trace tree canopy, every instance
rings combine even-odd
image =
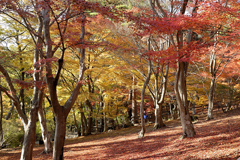
[[[37,0],[33,1],[23,0],[0,0],[0,72],[1,120],[0,126],[5,123],[2,119],[17,123],[17,127],[23,132],[21,159],[32,159],[32,152],[36,137],[41,134],[45,145],[45,152],[51,152],[50,138],[54,139],[53,152],[53,159],[63,159],[63,153],[65,134],[72,125],[76,127],[78,134],[83,136],[102,131],[124,127],[141,123],[142,129],[138,135],[143,138],[146,131],[145,126],[144,113],[149,112],[153,116],[154,130],[165,126],[164,121],[180,117],[182,126],[182,138],[193,137],[197,134],[191,120],[191,115],[196,114],[195,107],[208,106],[207,120],[213,119],[213,108],[222,106],[224,112],[230,110],[232,106],[239,105],[239,64],[239,30],[239,11],[240,3],[236,0],[203,1],[196,0],[192,1],[186,0],[177,1],[159,0],[144,1],[140,0],[67,0],[63,1],[49,0]],[[0,131],[3,138],[0,143],[2,147],[11,138],[8,138],[10,131],[5,132],[6,127]]]

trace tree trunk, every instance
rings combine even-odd
[[[155,107],[155,122],[154,129],[157,129],[165,126],[162,119],[162,105],[163,105],[166,92],[167,88],[168,74],[169,67],[170,66],[166,65],[166,69],[165,73],[162,77],[162,78],[160,86],[159,87],[158,80],[159,75],[158,73],[154,73],[155,77],[155,97],[154,101]],[[157,69],[159,69],[159,67],[157,64]],[[161,85],[161,90],[159,90],[159,88]]]
[[[100,132],[103,132],[104,128],[104,117],[103,113],[101,113],[100,124]]]
[[[100,101],[99,106],[101,111],[100,115],[101,114],[100,120],[101,128],[100,126],[101,130],[100,132],[103,132],[104,130],[104,103],[102,94],[103,94],[101,89],[100,88],[100,93],[101,93],[100,97]]]
[[[133,82],[132,97],[132,114],[131,121],[133,125],[137,123],[138,123],[137,109],[136,100],[136,91],[135,87],[136,83],[135,77],[133,74]]]
[[[21,108],[24,114],[26,115],[25,108],[25,100],[24,96],[25,98],[24,92],[24,88],[21,88],[20,91],[21,104]],[[24,81],[24,72],[22,72],[21,75],[21,80]]]
[[[36,125],[38,109],[37,104],[33,104],[30,111],[29,116],[29,118],[28,123],[24,129],[24,138],[22,150],[21,156],[21,160],[30,160],[32,159],[32,155],[33,147],[35,143],[36,137]]]
[[[153,128],[156,129],[163,127],[165,127],[165,124],[163,123],[162,116],[162,103],[159,104],[159,103],[155,101],[156,105],[155,103],[155,123]]]
[[[96,131],[97,134],[99,131],[98,127],[99,129],[98,124],[98,116],[100,108],[97,108],[97,113],[95,117],[95,121]]]
[[[32,158],[33,147],[35,143],[36,137],[36,124],[38,111],[40,107],[42,107],[43,98],[43,94],[44,86],[38,86],[38,88],[35,84],[33,92],[33,98],[31,102],[31,109],[29,113],[29,119],[27,123],[25,122],[23,122],[24,126],[24,131],[25,131],[23,144],[21,156],[21,160],[31,160]],[[34,55],[33,64],[36,64],[42,56],[40,55],[41,51],[41,49],[39,49],[39,44],[42,44],[41,38],[40,38],[42,34],[42,29],[43,23],[42,25],[42,20],[39,15],[38,20],[39,20],[39,24],[38,33],[39,37],[37,37],[37,43],[35,48]],[[41,72],[34,72],[33,74],[33,78],[35,82],[41,82],[42,78]],[[38,65],[34,65],[34,71],[38,70],[42,71],[43,69],[42,67]],[[22,102],[24,102],[24,98],[22,98]],[[25,115],[23,112],[23,111],[21,112]]]
[[[87,123],[87,120],[83,112],[82,112],[84,124],[85,131],[84,134],[86,137],[88,129]]]
[[[12,101],[12,105],[8,113],[9,114],[7,114],[5,119],[8,120],[10,119],[12,111],[13,111],[14,107],[14,103]]]
[[[188,64],[187,62],[178,62],[178,66],[176,75],[175,80],[175,84],[174,88],[177,100],[177,102],[180,112],[181,121],[183,132],[182,138],[188,137],[192,137],[196,134],[194,128],[193,124],[192,124],[188,108],[187,97],[186,78],[186,76]]]
[[[152,61],[148,60],[148,74],[145,80],[141,94],[141,99],[140,110],[141,126],[141,131],[139,132],[139,136],[137,137],[142,138],[143,138],[146,131],[145,123],[144,114],[144,102],[145,90],[150,80],[151,74],[151,66],[152,68],[151,62]],[[149,39],[148,45],[150,46],[150,41]]]
[[[2,93],[0,90],[0,110],[1,108],[0,113],[1,111],[0,116],[0,150],[2,148],[3,142],[3,131],[2,126],[3,112],[3,108],[2,97]]]
[[[99,132],[98,127],[98,118],[96,114],[95,119],[96,132],[97,134]]]
[[[74,123],[76,128],[77,128],[77,133],[79,137],[81,134],[80,130],[78,126],[75,114],[75,110],[76,109],[72,108],[73,114]]]
[[[81,114],[83,118],[84,124],[84,130],[85,130],[84,134],[86,137],[88,129],[87,123],[87,120],[84,113],[82,111],[82,114]]]
[[[92,122],[92,106],[89,100],[88,101],[87,99],[86,104],[89,108],[88,120],[88,124],[87,135],[91,135],[93,123]]]
[[[40,106],[38,112],[38,117],[40,124],[42,133],[42,137],[44,144],[44,149],[43,153],[48,153],[52,151],[50,139],[50,135],[47,128],[46,119],[44,115],[42,106]]]
[[[81,136],[86,136],[87,134],[87,123],[86,118],[83,111],[83,106],[82,102],[80,106],[81,120]]]
[[[172,105],[171,103],[168,103],[169,107],[169,111],[171,116],[172,121],[174,118],[174,110],[173,112],[174,108],[173,110]]]
[[[104,120],[104,128],[103,132],[107,132],[108,128],[107,123],[107,119],[106,115],[107,117],[106,113],[107,115],[106,110],[106,103],[104,103],[104,107],[103,111],[104,117],[103,116]]]
[[[211,81],[209,95],[208,107],[207,120],[213,119],[212,110],[213,112],[213,105],[215,88],[216,79],[214,77]]]
[[[55,113],[56,124],[55,131],[54,143],[53,156],[53,160],[63,160],[63,156],[64,144],[65,139],[66,123],[66,117],[64,113],[65,112],[63,107],[61,106],[59,106],[59,110],[58,113]]]
[[[195,102],[193,102],[192,105],[192,114],[195,115],[196,113],[195,106]]]
[[[146,131],[145,123],[144,114],[144,99],[145,91],[148,81],[149,83],[150,77],[146,79],[141,93],[141,98],[140,111],[141,125],[141,131],[139,132],[139,136],[137,137],[142,138],[143,138]]]
[[[81,136],[85,136],[85,130],[84,126],[83,113],[81,111]]]

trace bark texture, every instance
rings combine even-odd
[[[177,103],[180,111],[180,115],[183,132],[182,138],[188,137],[192,137],[196,134],[194,128],[193,124],[192,124],[189,112],[187,100],[187,95],[186,80],[186,76],[188,64],[187,62],[178,62],[178,67],[175,79],[175,84],[174,88],[177,100]]]
[[[135,90],[136,81],[135,77],[133,74],[133,78],[132,93],[132,114],[131,121],[133,125],[137,123],[138,121],[137,109],[136,100],[136,88]]]
[[[151,63],[150,57],[148,57],[149,61],[148,59],[148,73],[143,86],[141,94],[141,99],[140,110],[141,126],[141,131],[139,132],[139,136],[137,137],[142,138],[143,138],[146,131],[145,123],[144,114],[144,99],[146,87],[147,87],[151,77],[152,61]],[[148,42],[148,50],[150,50],[150,37],[149,35]]]
[[[216,81],[217,77],[216,79],[216,74],[220,65],[219,63],[218,68],[216,62],[216,57],[215,50],[217,42],[217,35],[214,36],[214,42],[215,40],[214,44],[213,49],[210,55],[210,67],[209,71],[211,75],[212,80],[211,81],[209,93],[208,97],[209,103],[208,105],[207,120],[213,119],[212,110],[213,112],[213,105],[215,90]]]
[[[177,71],[175,76],[175,80],[174,89],[178,106],[179,108],[181,121],[183,132],[182,138],[189,137],[193,137],[196,133],[190,117],[188,106],[187,97],[187,87],[186,82],[188,67],[189,63],[184,61],[183,62],[181,58],[177,58]],[[178,46],[178,50],[183,48],[183,32],[182,30],[178,30],[176,37],[177,42]],[[184,0],[182,3],[180,11],[181,14],[184,15],[187,7],[188,1],[189,0]],[[186,37],[185,36],[188,45],[191,42],[193,37],[192,30],[188,30]],[[178,53],[178,56],[188,58],[189,55],[183,55],[180,53]],[[193,15],[196,11],[196,5],[193,9],[192,13]],[[197,6],[197,0],[196,2],[195,6],[196,4]]]
[[[81,132],[79,128],[75,114],[75,110],[76,109],[72,108],[73,114],[74,123],[77,130],[78,137],[79,136],[81,135]]]
[[[47,126],[46,119],[44,115],[42,106],[41,105],[38,111],[38,118],[39,120],[42,133],[42,137],[44,144],[44,151],[42,152],[47,153],[48,153],[52,151],[50,139],[50,135],[48,131]]]
[[[89,100],[86,100],[86,104],[88,107],[88,112],[89,112],[87,120],[88,121],[88,125],[86,126],[88,126],[87,131],[87,135],[91,135],[93,123],[92,122],[92,106]]]
[[[103,132],[107,132],[108,131],[107,120],[107,116],[106,107],[106,103],[104,103],[103,111],[103,115],[104,117],[103,118],[104,124],[103,128],[104,126],[103,131]]]
[[[156,129],[157,129],[167,126],[163,123],[162,116],[162,104],[156,104],[155,107],[155,123],[153,128]]]
[[[216,81],[215,78],[211,80],[210,89],[208,99],[208,109],[207,116],[207,120],[213,119],[212,110],[213,112],[213,106],[214,98]]]
[[[59,105],[59,111],[56,113],[55,114],[56,121],[55,132],[54,142],[53,155],[53,159],[56,160],[63,160],[63,156],[64,144],[65,139],[66,123],[66,119],[65,112],[64,108]]]
[[[143,88],[141,94],[141,99],[140,110],[141,126],[141,131],[139,132],[139,136],[137,137],[142,138],[143,138],[146,131],[145,123],[144,114],[144,101],[145,91],[148,84],[150,80],[151,74],[151,61],[149,61],[148,64],[148,75],[144,83]]]
[[[22,150],[21,156],[21,160],[31,160],[32,158],[32,153],[33,147],[35,143],[36,137],[36,124],[38,108],[36,105],[38,104],[33,104],[30,111],[29,115],[29,119],[28,123],[24,129],[24,138]]]
[[[59,103],[57,92],[57,87],[64,61],[64,57],[66,48],[65,49],[64,34],[67,28],[61,28],[60,23],[52,10],[48,4],[48,7],[44,8],[42,16],[43,18],[43,30],[45,42],[46,52],[46,59],[52,59],[54,54],[57,49],[53,49],[51,36],[50,35],[50,12],[55,19],[55,23],[57,24],[61,40],[61,56],[58,60],[58,68],[55,77],[53,75],[53,70],[50,62],[46,61],[45,63],[46,67],[46,78],[52,104],[56,120],[55,137],[53,152],[53,160],[63,160],[63,153],[65,136],[66,126],[66,119],[68,115],[78,96],[80,88],[82,85],[81,80],[82,82],[84,71],[86,70],[85,63],[85,48],[78,48],[79,58],[79,75],[77,83],[70,96],[62,107]],[[80,44],[84,45],[85,28],[86,16],[82,13],[81,32],[79,42]],[[60,22],[66,24],[64,27],[68,27],[67,26],[68,19],[63,22]],[[66,15],[69,16],[69,10],[66,10]]]
[[[8,120],[10,119],[12,112],[14,108],[14,102],[12,102],[12,105],[8,113],[9,114],[7,114],[5,119]]]
[[[166,70],[164,74],[162,69],[162,78],[160,82],[161,82],[160,85],[158,81],[159,75],[158,73],[154,72],[155,78],[155,88],[154,93],[152,90],[152,96],[154,101],[155,107],[155,120],[154,129],[157,129],[165,126],[162,119],[162,106],[164,102],[164,98],[166,93],[167,86],[168,74],[169,67],[170,66],[166,65]],[[163,64],[162,67],[163,69]]]
[[[0,90],[0,113],[1,111],[0,116],[0,150],[2,148],[3,142],[3,130],[2,126],[3,112],[3,108],[2,97],[2,93]],[[0,81],[1,83],[1,79],[0,77]]]

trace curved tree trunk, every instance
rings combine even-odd
[[[176,95],[176,98],[179,109],[181,121],[183,132],[182,138],[188,137],[192,137],[197,134],[196,133],[190,117],[187,100],[187,89],[186,82],[188,67],[189,63],[188,62],[184,62],[181,58],[177,58],[177,70],[175,78],[174,90]],[[181,49],[183,46],[183,32],[182,30],[178,30],[176,39],[177,41],[178,49]],[[189,0],[184,0],[182,3],[180,11],[181,14],[184,15],[187,7],[188,1]],[[191,42],[193,37],[192,30],[188,30],[188,33],[186,39],[188,45]],[[188,58],[188,55],[183,55],[180,53],[178,53],[178,56]],[[192,14],[194,14],[197,10],[196,5],[192,10]]]
[[[42,107],[43,98],[43,94],[44,86],[38,86],[38,88],[35,84],[33,92],[33,98],[31,104],[31,109],[29,113],[29,119],[27,123],[25,122],[24,128],[24,132],[25,131],[23,144],[21,156],[21,160],[31,160],[32,158],[33,147],[35,143],[36,137],[36,124],[38,111],[40,107]],[[38,45],[41,44],[42,44],[41,36],[42,34],[43,22],[39,14],[38,21],[39,19],[39,24],[38,33],[39,37],[37,37],[37,44],[35,49],[34,54],[33,64],[37,64],[35,65],[34,66],[34,71],[38,70],[42,71],[44,69],[36,63],[39,61],[41,54],[41,50]],[[35,82],[40,82],[42,81],[42,77],[41,72],[34,72],[33,74],[33,78]],[[22,102],[24,98],[22,96]],[[23,110],[22,113],[24,114]],[[15,104],[14,104],[15,106],[17,105]]]
[[[138,137],[140,138],[144,137],[144,135],[146,131],[145,123],[144,114],[144,102],[145,90],[147,86],[147,85],[149,82],[151,74],[151,70],[149,70],[148,76],[145,81],[144,84],[141,94],[141,99],[140,110],[141,126],[141,132],[140,130],[139,135]],[[150,64],[152,63],[150,62],[149,62]]]
[[[47,153],[48,153],[52,151],[50,139],[50,135],[47,129],[47,127],[46,120],[44,115],[42,106],[41,105],[38,111],[38,116],[39,120],[42,133],[42,137],[44,144],[44,151],[42,152]]]
[[[31,160],[32,158],[32,153],[33,147],[35,143],[36,137],[36,124],[38,108],[34,106],[31,109],[28,123],[26,127],[23,129],[25,130],[24,135],[23,148],[22,146],[21,160]]]
[[[150,56],[146,57],[148,58],[147,63],[148,61],[148,73],[144,83],[143,88],[141,94],[141,99],[140,110],[141,126],[141,132],[140,130],[139,135],[138,137],[140,138],[144,137],[144,135],[146,131],[145,123],[144,114],[144,100],[145,90],[149,83],[151,76],[152,67],[152,63],[150,59]],[[148,51],[150,51],[150,35],[147,41]]]
[[[33,147],[35,143],[36,137],[36,124],[38,111],[40,107],[41,105],[42,107],[43,97],[43,93],[38,87],[34,86],[33,97],[33,98],[30,111],[29,114],[29,118],[28,123],[24,123],[24,133],[25,131],[21,156],[21,160],[30,160],[32,159],[32,155]],[[34,76],[33,75],[35,81],[38,81],[40,76],[38,73],[35,73]]]
[[[33,147],[35,143],[36,137],[36,126],[37,116],[39,108],[42,104],[43,96],[43,92],[38,90],[38,89],[35,85],[34,90],[34,96],[32,102],[31,109],[29,113],[29,118],[28,122],[24,127],[24,133],[25,131],[21,156],[21,160],[30,160],[32,159],[32,155]]]
[[[196,134],[194,128],[193,124],[192,124],[188,108],[187,97],[186,78],[186,76],[188,64],[187,62],[178,62],[178,67],[175,79],[175,84],[174,88],[177,100],[177,102],[180,112],[181,121],[183,132],[182,138],[188,137],[192,137]]]
[[[144,137],[144,135],[146,131],[145,123],[144,114],[144,100],[145,90],[150,80],[151,74],[151,66],[152,68],[151,62],[152,61],[148,60],[148,74],[145,80],[141,94],[141,99],[140,110],[141,126],[141,132],[140,130],[139,135],[138,137],[140,138]],[[150,41],[148,43],[150,46]]]
[[[9,114],[7,114],[5,119],[8,120],[10,119],[12,111],[13,111],[14,107],[14,102],[12,102],[12,105],[8,113]]]
[[[164,102],[164,98],[166,93],[167,87],[168,73],[169,67],[170,66],[166,65],[166,69],[165,73],[162,77],[161,86],[160,84],[161,88],[161,95],[160,93],[158,82],[158,78],[159,74],[155,75],[155,84],[156,88],[155,97],[156,97],[154,102],[155,106],[155,122],[154,129],[157,129],[165,126],[164,122],[163,124],[162,115],[162,106]]]
[[[86,69],[85,62],[85,48],[78,48],[79,58],[79,74],[78,81],[70,96],[63,106],[60,106],[58,99],[57,91],[57,87],[64,61],[64,57],[66,48],[63,40],[62,43],[62,49],[61,56],[58,60],[58,68],[56,72],[55,76],[54,76],[52,67],[50,62],[46,61],[45,63],[46,67],[46,77],[48,89],[50,95],[53,108],[55,115],[56,122],[55,137],[53,153],[53,160],[63,160],[63,151],[65,138],[66,124],[66,118],[75,102],[78,96],[80,88],[82,85],[80,82],[82,81],[84,73]],[[53,48],[50,30],[51,25],[50,24],[50,15],[51,9],[49,4],[47,8],[46,6],[42,11],[44,36],[46,51],[46,59],[52,58],[55,52]],[[81,31],[79,40],[81,44],[84,44],[85,28],[86,16],[82,13]],[[66,30],[62,33],[62,29],[58,28],[59,30],[61,40],[65,39],[64,38],[64,33]],[[69,16],[69,10],[65,13]],[[61,22],[55,21],[59,24]],[[67,19],[65,22],[69,21]]]

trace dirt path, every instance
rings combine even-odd
[[[147,126],[147,132],[144,138],[139,139],[137,134],[140,130],[140,127],[134,127],[126,128],[108,133],[104,133],[102,134],[76,138],[67,140],[64,151],[64,158],[67,160],[77,159],[75,160],[84,159],[98,159],[102,160],[117,159],[162,159],[176,160],[179,159],[191,159],[195,160],[206,159],[232,159],[236,160],[240,155],[240,108],[224,113],[216,111],[214,113],[215,120],[205,121],[206,116],[202,115],[199,116],[199,121],[194,125],[197,135],[192,138],[188,138],[181,140],[178,138],[181,136],[182,132],[179,120],[169,121],[165,123],[168,126],[155,131],[152,130],[152,126]],[[21,149],[12,151],[6,150],[0,151],[0,160],[14,160],[20,158]],[[40,154],[43,149],[42,145],[34,147],[33,159],[42,160],[52,159],[52,154]]]

